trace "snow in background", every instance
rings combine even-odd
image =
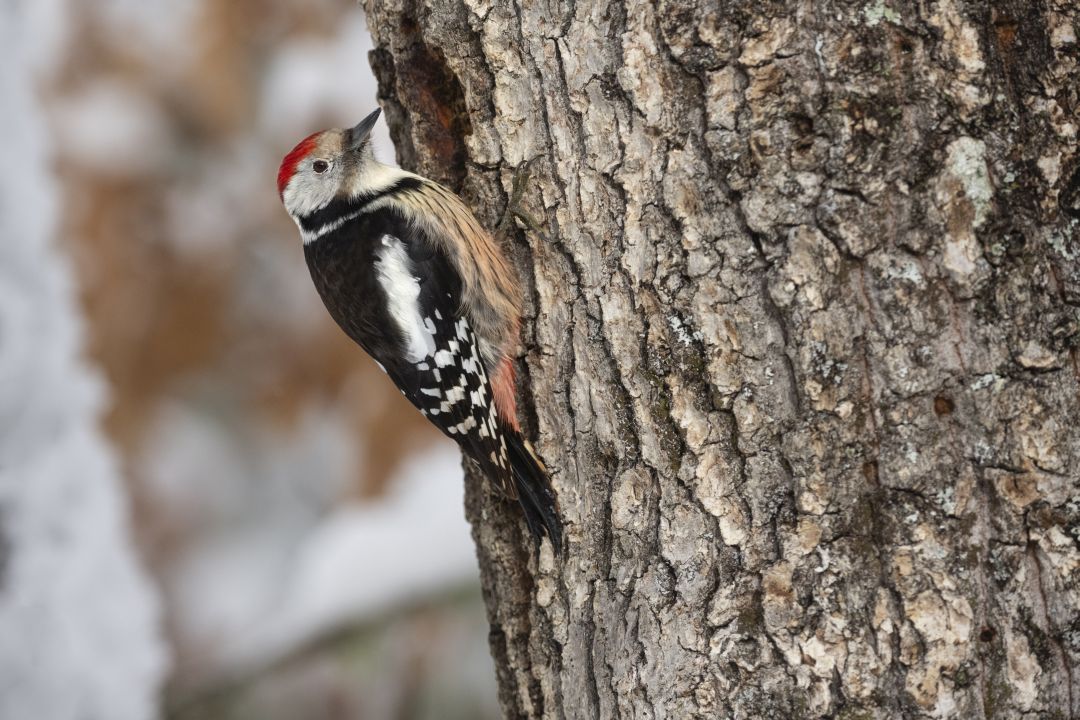
[[[460,453],[443,438],[398,469],[386,494],[359,502],[349,497],[351,480],[362,473],[372,451],[346,415],[375,401],[365,382],[388,383],[381,373],[377,378],[356,380],[343,398],[307,400],[298,423],[285,427],[243,414],[232,389],[215,378],[191,377],[158,406],[130,463],[146,502],[167,511],[184,532],[159,568],[181,685],[211,688],[236,675],[246,676],[343,625],[362,623],[412,601],[477,581],[475,552],[464,516]],[[287,242],[300,243],[292,223],[268,227],[267,216],[285,220],[272,184],[280,156],[300,139],[325,126],[351,126],[374,109],[377,90],[366,56],[372,47],[362,11],[347,5],[331,35],[299,32],[275,38],[253,75],[251,126],[242,126],[210,145],[184,146],[163,97],[115,71],[90,76],[62,94],[53,105],[52,125],[70,168],[110,181],[137,178],[146,184],[165,181],[163,239],[178,254],[216,259],[219,253],[236,251],[248,259],[232,290],[235,317],[264,317],[263,335],[299,334],[326,315],[299,256],[284,253],[264,236],[281,228]],[[177,40],[197,36],[199,18],[208,11],[198,0],[104,0],[92,17],[125,52],[152,72],[151,85],[192,76],[193,43]],[[374,129],[379,158],[393,163],[393,148],[384,122]],[[245,354],[234,359],[256,374],[273,358]]]
[[[389,383],[381,372],[336,401],[310,400],[297,427],[286,430],[239,416],[222,388],[192,386],[159,409],[133,465],[155,504],[193,522],[188,541],[178,548],[162,576],[183,685],[212,687],[236,675],[246,676],[344,625],[362,623],[415,600],[478,581],[475,552],[463,508],[464,491],[460,452],[442,437],[400,468],[388,484],[388,494],[359,502],[348,497],[350,479],[362,473],[370,450],[344,417],[354,404],[372,403],[366,382]],[[258,76],[252,129],[237,136],[169,192],[170,241],[188,253],[215,253],[215,237],[253,253],[250,271],[236,289],[241,313],[268,313],[266,333],[280,333],[282,324],[302,328],[326,313],[299,258],[260,249],[267,240],[246,243],[244,238],[265,231],[260,204],[270,199],[275,215],[283,214],[272,184],[280,156],[266,148],[288,148],[320,127],[354,125],[376,106],[377,87],[366,57],[372,46],[362,10],[351,5],[330,37],[298,34],[275,44]],[[155,138],[168,126],[160,111],[136,93],[102,81],[59,104],[56,121],[60,137],[73,144],[72,161],[90,166],[110,161],[94,138],[117,145],[115,157],[124,158],[123,136]],[[392,164],[393,148],[384,121],[374,128],[377,156]],[[118,162],[128,174],[153,176],[156,158]],[[157,21],[148,13],[137,16],[142,23],[172,22],[171,12]],[[110,106],[123,128],[106,128]],[[301,243],[291,222],[284,230],[289,241]],[[173,71],[186,57],[180,51],[172,59]],[[261,358],[245,359],[255,373]],[[153,37],[167,32],[160,28],[146,31]],[[279,302],[265,303],[269,291]]]
[[[214,632],[219,636],[219,668],[231,674],[248,675],[258,667],[268,665],[333,630],[364,619],[378,617],[420,599],[453,588],[476,575],[475,548],[461,518],[463,483],[450,481],[460,465],[460,454],[452,445],[442,444],[406,464],[387,496],[376,502],[340,507],[306,528],[305,532],[287,542],[253,533],[246,544],[234,538],[220,553],[202,552],[182,576],[182,585],[192,591],[210,589],[213,596],[198,604],[189,600],[182,604],[203,614],[191,620],[194,633]],[[236,577],[240,567],[250,568],[242,577]]]
[[[363,503],[340,503],[344,480],[362,460],[356,443],[330,408],[311,412],[298,431],[285,438],[263,428],[244,440],[192,409],[176,406],[162,414],[155,442],[147,448],[143,469],[160,501],[170,501],[177,513],[208,517],[204,531],[186,548],[165,580],[166,595],[172,598],[174,628],[197,662],[185,669],[184,684],[213,686],[237,676],[247,677],[342,626],[368,621],[409,603],[477,580],[475,549],[463,514],[464,490],[459,450],[449,442],[439,443],[406,463],[391,482],[389,494]]]
[[[153,717],[166,668],[165,714],[185,720],[254,717],[264,720],[321,720],[313,705],[348,692],[352,710],[333,710],[332,718],[451,717],[488,718],[498,714],[473,544],[464,515],[460,455],[454,445],[426,425],[379,371],[331,325],[307,273],[296,228],[281,209],[274,184],[278,161],[299,139],[326,126],[351,126],[375,108],[376,88],[366,57],[372,46],[360,8],[348,0],[259,0],[8,0],[0,3],[0,129],[4,166],[17,169],[0,188],[0,719],[124,720]],[[160,613],[133,561],[118,466],[131,493],[139,550],[161,591]],[[246,682],[263,707],[245,714],[207,712],[198,702],[227,695]],[[74,283],[49,243],[58,226],[74,260],[87,321],[80,330]],[[74,360],[85,343],[109,376],[110,393]],[[93,422],[106,402],[118,461],[108,454]],[[374,131],[379,159],[394,161],[385,122]],[[420,687],[429,693],[430,714],[413,716]],[[349,653],[324,649],[328,639],[349,643]],[[159,616],[169,648],[165,654],[155,635]],[[31,77],[29,66],[56,71],[53,78]],[[53,188],[45,169],[56,165],[61,188]]]
[[[154,717],[167,658],[157,630],[159,610],[155,594],[136,562],[128,527],[128,506],[122,494],[116,463],[97,426],[105,394],[102,385],[80,359],[80,320],[69,269],[54,246],[58,200],[54,182],[47,172],[50,162],[45,119],[36,97],[35,74],[48,65],[61,43],[65,6],[51,0],[0,4],[0,103],[0,153],[8,171],[0,175],[0,717],[42,720],[143,720]]]
[[[296,142],[325,123],[340,127],[351,127],[376,108],[377,86],[368,61],[368,53],[373,49],[364,14],[358,9],[349,13],[339,27],[337,35],[332,41],[313,37],[296,39],[283,46],[268,63],[264,77],[258,121],[261,130],[273,138]],[[392,144],[385,121],[380,121],[372,131],[376,157],[381,161],[392,165],[396,164]]]

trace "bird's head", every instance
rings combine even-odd
[[[352,128],[346,129],[335,128],[316,133],[299,142],[283,159],[278,172],[278,191],[286,209],[293,218],[298,219],[324,207],[336,198],[357,195],[376,189],[382,180],[384,166],[375,160],[371,145],[371,131],[382,112],[377,109]]]

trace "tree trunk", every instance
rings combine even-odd
[[[808,0],[514,3],[491,0],[367,0],[381,95],[402,164],[457,188],[493,229],[522,179],[510,246],[529,292],[521,372],[529,429],[554,476],[569,539],[565,560],[533,552],[515,508],[472,478],[466,505],[477,542],[503,708],[509,718],[1000,718],[1080,716],[1080,265],[1080,159],[1077,155],[1080,11],[1074,0],[812,2]]]

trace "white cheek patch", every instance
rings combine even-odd
[[[283,194],[283,200],[286,207],[294,218],[312,213],[326,206],[334,197],[337,191],[337,183],[329,176],[311,176],[305,173],[298,172],[289,182]]]
[[[406,342],[406,358],[409,362],[418,363],[434,355],[436,346],[434,334],[420,312],[419,301],[420,287],[418,279],[413,275],[411,264],[403,243],[391,235],[384,235],[381,240],[382,248],[375,263],[378,281],[386,296],[390,315],[399,328]]]

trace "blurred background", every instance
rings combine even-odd
[[[361,9],[348,0],[9,0],[0,6],[9,69],[2,89],[5,168],[32,166],[35,185],[12,181],[0,199],[1,263],[59,273],[58,307],[71,305],[72,360],[88,380],[87,423],[103,428],[104,486],[117,496],[118,545],[131,544],[133,583],[144,582],[142,612],[154,644],[142,669],[162,716],[170,718],[493,718],[499,716],[474,550],[463,514],[460,454],[413,411],[370,360],[331,323],[310,282],[296,229],[280,206],[274,182],[279,159],[302,137],[327,126],[351,126],[374,108],[376,91],[366,55],[372,47]],[[0,659],[0,712],[18,707],[13,694],[50,691],[48,651],[37,665]],[[32,476],[3,455],[16,447],[0,441],[0,508],[19,505]],[[44,572],[42,581],[57,610],[49,625],[70,623],[80,592]],[[5,362],[0,308],[0,389],[56,380]],[[31,612],[0,599],[0,643]],[[88,572],[85,582],[106,606],[123,585]],[[33,564],[10,539],[13,578]],[[394,161],[386,128],[378,127],[378,156]],[[41,487],[73,468],[51,470],[40,464]],[[89,492],[90,480],[68,480],[67,492]],[[25,428],[27,415],[2,412],[0,419]],[[59,492],[41,506],[46,514],[66,504]],[[64,455],[63,447],[41,444],[41,457]],[[48,200],[44,209],[19,201],[20,194]],[[109,653],[91,652],[87,665],[109,663]],[[56,678],[53,693],[75,692]],[[99,716],[57,712],[56,718]]]

